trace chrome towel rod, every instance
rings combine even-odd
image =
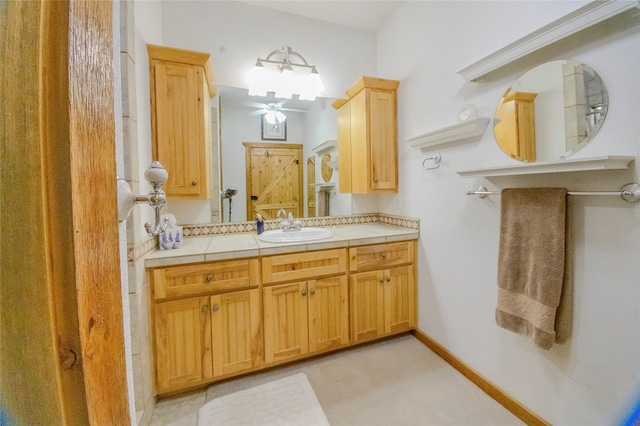
[[[576,192],[572,191],[568,192],[568,195],[581,196],[619,196],[626,201],[634,203],[640,201],[640,185],[637,183],[631,183],[623,185],[619,191],[594,191]],[[480,186],[474,191],[467,191],[465,195],[476,195],[482,198],[484,198],[489,195],[500,195],[500,191],[488,191],[486,187]]]

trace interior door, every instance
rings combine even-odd
[[[279,144],[249,143],[245,142],[246,173],[247,191],[247,221],[252,221],[258,213],[265,219],[276,219],[278,210],[282,209],[292,213],[294,217],[302,217],[304,213],[303,206],[303,187],[302,144]]]

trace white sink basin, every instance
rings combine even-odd
[[[258,239],[265,242],[276,243],[289,243],[298,242],[315,241],[330,238],[334,235],[331,230],[325,228],[311,227],[304,227],[299,230],[291,231],[284,231],[280,229],[266,231],[259,235],[258,234]]]

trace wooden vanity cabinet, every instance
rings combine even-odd
[[[353,343],[370,340],[386,335],[410,330],[416,328],[416,314],[415,241],[399,242],[349,248],[350,266],[350,304],[351,338]]]
[[[151,273],[152,281],[152,311],[155,354],[156,392],[160,394],[187,388],[210,382],[215,378],[222,377],[259,367],[262,363],[262,346],[258,259],[241,259],[154,269]]]
[[[211,143],[210,98],[216,95],[216,89],[213,83],[213,73],[209,54],[198,52],[153,45],[147,45],[149,57],[150,75],[152,146],[153,158],[160,162],[168,172],[169,177],[163,188],[168,197],[187,199],[209,199],[211,190]]]
[[[340,177],[339,182],[339,191],[357,194],[364,194],[382,192],[397,192],[398,171],[397,166],[397,88],[400,81],[366,77],[362,77],[346,92],[348,100],[337,100],[333,105],[338,111],[338,156]]]
[[[307,354],[337,349],[349,344],[349,335],[347,261],[346,249],[336,249],[266,257],[262,259],[264,322],[265,364],[271,364],[299,358]]]

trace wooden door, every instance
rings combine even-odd
[[[73,1],[7,1],[0,6],[0,56],[3,62],[0,77],[0,132],[1,136],[0,199],[2,218],[0,222],[0,292],[2,296],[2,343],[0,347],[0,387],[9,391],[2,394],[2,418],[12,424],[130,424],[124,349],[118,224],[116,201],[112,1]]]
[[[262,357],[261,340],[259,289],[248,290],[222,294],[211,297],[211,309],[213,368],[215,377],[251,369],[261,364]]]
[[[315,156],[307,158],[307,217],[316,217],[316,190],[314,185],[316,181],[315,176],[316,172],[315,163]]]
[[[208,93],[203,90],[202,81],[204,80],[203,69],[195,66],[161,61],[153,61],[152,86],[155,111],[154,123],[155,131],[154,155],[163,165],[168,172],[169,176],[163,188],[167,195],[209,197],[206,193],[201,194],[206,188],[206,174],[201,170],[205,162],[201,160],[205,154],[205,126],[203,113],[203,102],[208,99]]]
[[[271,286],[263,288],[264,320],[265,359],[267,364],[294,358],[309,352],[308,339],[308,323],[307,282],[296,283]]]
[[[351,337],[353,342],[363,341],[372,339],[384,334],[385,329],[384,306],[384,276],[383,271],[373,271],[354,274],[350,276],[350,291]]]
[[[416,311],[415,279],[414,268],[411,264],[410,266],[399,267],[384,271],[385,287],[384,308],[385,326],[385,333],[392,333],[411,329],[416,326]]]
[[[200,297],[156,303],[154,312],[155,320],[156,391],[161,392],[197,384],[213,377],[211,346],[211,323],[209,311],[209,297]]]
[[[313,352],[336,349],[349,343],[348,290],[348,283],[346,275],[316,280],[308,281],[309,344],[309,351]]]
[[[304,214],[303,205],[303,189],[302,144],[275,144],[249,143],[245,142],[247,201],[247,221],[255,220],[257,212],[265,219],[276,219],[279,208],[291,213],[297,218]]]

